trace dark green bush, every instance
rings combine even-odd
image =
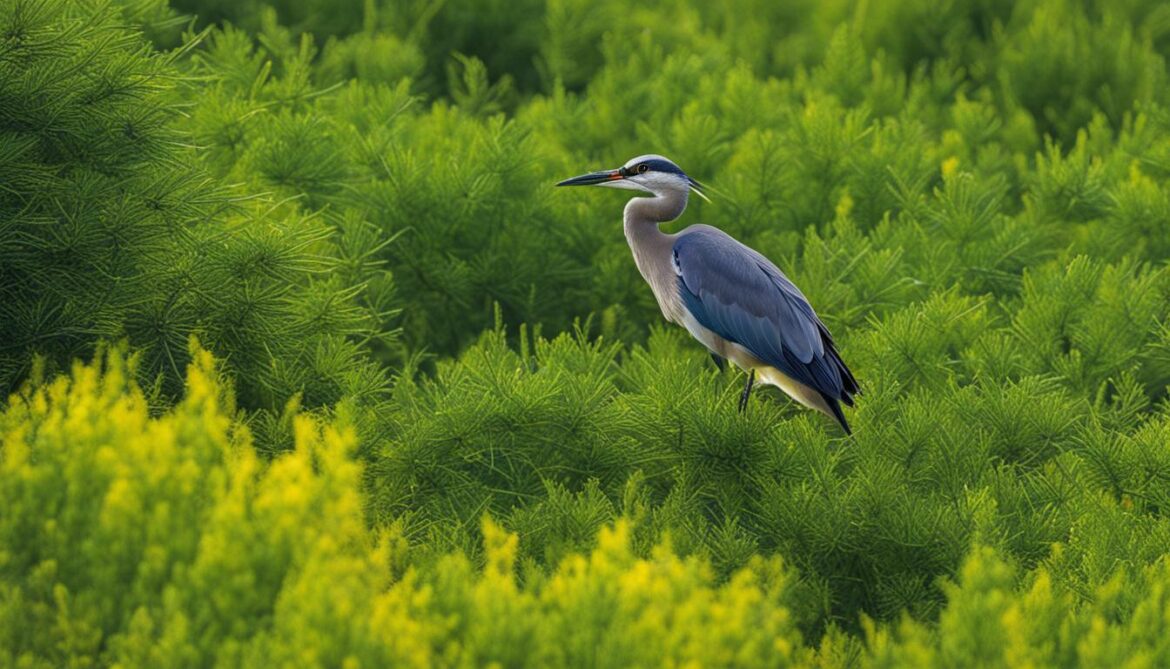
[[[0,393],[9,394],[29,371],[34,353],[59,366],[90,351],[99,339],[126,339],[142,353],[141,377],[170,396],[180,393],[189,335],[198,334],[239,373],[239,398],[244,408],[281,408],[291,395],[302,392],[309,406],[326,406],[346,397],[371,398],[385,382],[383,374],[360,355],[358,342],[379,335],[379,322],[351,298],[367,282],[377,281],[378,266],[369,259],[371,246],[349,249],[346,258],[364,269],[361,276],[339,272],[334,232],[321,217],[304,215],[274,201],[243,199],[201,168],[201,158],[174,122],[186,105],[174,99],[177,54],[155,54],[141,38],[121,27],[115,9],[87,10],[62,3],[20,1],[6,4],[0,14],[0,118],[0,179],[6,184],[0,191],[0,342]],[[350,236],[361,233],[357,222],[338,226]]]

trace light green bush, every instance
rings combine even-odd
[[[233,27],[218,31],[192,57],[194,109],[187,127],[208,151],[215,175],[258,189],[298,197],[306,213],[370,222],[389,243],[377,254],[394,276],[408,347],[451,356],[492,325],[495,304],[513,327],[525,322],[567,332],[575,319],[594,313],[604,334],[639,342],[657,309],[626,256],[616,196],[552,190],[559,178],[653,149],[668,154],[716,190],[715,204],[694,203],[689,219],[719,225],[785,262],[829,318],[907,304],[958,285],[970,295],[1018,293],[1024,271],[1052,259],[1067,247],[1112,261],[1161,258],[1163,191],[1153,180],[1165,166],[1164,119],[1159,110],[1163,57],[1152,14],[1136,6],[1129,12],[1078,8],[1055,0],[1033,3],[949,3],[954,30],[941,39],[926,28],[905,38],[924,42],[894,47],[895,26],[921,23],[918,5],[867,3],[864,18],[835,3],[790,7],[792,21],[773,27],[775,40],[822,34],[822,47],[796,64],[750,65],[729,30],[741,28],[724,9],[669,2],[652,10],[605,2],[471,11],[455,4],[433,15],[410,3],[391,8],[368,5],[362,30],[317,49],[267,16],[257,38]],[[1104,43],[1113,44],[1118,32],[1134,35],[1126,65],[1094,58],[1101,71],[1084,79],[1059,69],[1088,59],[1062,50],[1059,41],[1026,38],[1031,27],[1051,25],[1059,13]],[[865,237],[840,253],[836,274],[815,275],[802,247],[837,226],[855,225]],[[514,29],[527,35],[487,54],[473,35],[500,36]],[[897,292],[844,302],[827,301],[822,292],[887,289]],[[871,271],[887,268],[881,283],[854,271],[860,248],[872,249]],[[1021,95],[1051,101],[1050,84],[1077,101],[1054,103],[1053,117]],[[552,78],[536,96],[526,73],[534,62]],[[1052,49],[1051,58],[1015,57],[1014,48]],[[336,90],[321,89],[345,76],[356,80]],[[360,42],[379,50],[349,53]],[[905,263],[893,274],[890,253]]]
[[[401,538],[393,529],[373,533],[364,523],[352,429],[320,426],[307,417],[296,418],[296,449],[264,464],[253,449],[248,428],[233,420],[232,392],[218,381],[210,353],[195,351],[185,397],[171,412],[153,419],[124,359],[117,353],[32,390],[0,416],[0,489],[7,504],[0,527],[0,658],[6,666],[485,666],[651,666],[669,658],[678,663],[785,666],[806,655],[781,598],[789,580],[778,559],[757,561],[720,586],[702,560],[681,559],[663,545],[647,559],[633,555],[626,523],[603,531],[596,551],[567,557],[556,570],[520,584],[516,571],[517,538],[485,520],[485,564],[476,567],[459,553],[417,566],[408,562]]]

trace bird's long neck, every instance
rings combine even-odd
[[[660,223],[674,220],[686,209],[687,193],[677,194],[671,193],[652,197],[636,197],[629,201],[624,210],[624,232],[640,273],[649,284],[665,317],[670,321],[681,322],[681,305],[677,294],[676,277],[671,263],[672,251],[675,235],[663,233],[658,227]]]

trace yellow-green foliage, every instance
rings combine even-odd
[[[867,623],[867,656],[861,666],[886,667],[913,666],[968,667],[1162,667],[1170,660],[1170,563],[1164,560],[1140,572],[1131,584],[1115,579],[1089,594],[1092,604],[1078,604],[1076,595],[1056,588],[1046,568],[1037,569],[1021,584],[1018,572],[991,548],[976,547],[964,562],[955,582],[946,586],[948,601],[935,630],[908,619],[884,629]],[[831,653],[831,644],[826,643],[822,652]]]
[[[0,492],[7,506],[0,520],[0,661],[5,666],[480,667],[1070,666],[1164,667],[1170,656],[1170,565],[1165,560],[1099,586],[1088,601],[1056,584],[1046,565],[1023,577],[992,548],[975,547],[946,592],[937,630],[908,618],[894,625],[867,623],[863,642],[832,629],[816,651],[802,640],[791,611],[792,579],[778,558],[755,558],[720,584],[704,559],[680,557],[663,543],[641,558],[633,551],[629,519],[601,530],[594,550],[569,555],[548,572],[519,568],[518,537],[485,518],[482,560],[475,563],[459,552],[416,563],[396,530],[371,531],[364,521],[352,430],[297,416],[295,449],[266,463],[256,456],[247,428],[234,420],[230,392],[219,380],[210,354],[196,350],[187,376],[187,396],[169,413],[152,418],[119,353],[106,354],[101,365],[75,366],[73,374],[30,389],[0,416]],[[1059,545],[1048,561],[1056,565],[1065,558]]]
[[[681,559],[663,545],[646,559],[634,556],[625,522],[603,532],[593,553],[567,558],[555,571],[520,584],[517,577],[517,537],[484,520],[485,564],[480,568],[455,553],[429,565],[407,566],[400,537],[368,531],[362,515],[358,465],[351,459],[352,432],[296,418],[296,449],[265,464],[255,455],[247,428],[232,420],[232,404],[207,352],[196,352],[183,401],[165,415],[152,419],[119,354],[110,353],[100,366],[76,366],[72,375],[31,390],[1,416],[0,489],[6,508],[0,522],[0,658],[5,666],[416,666],[655,666],[665,657],[678,665],[783,666],[801,655],[799,637],[780,599],[788,580],[777,559],[759,560],[720,586],[699,559]]]

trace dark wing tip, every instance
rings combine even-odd
[[[825,402],[832,412],[833,416],[847,436],[852,436],[852,431],[841,409],[838,401],[821,391],[821,395]],[[852,407],[852,401],[846,402]]]
[[[831,336],[822,324],[821,331],[825,355],[836,368],[840,374],[842,399],[849,406],[853,405],[852,396],[862,394],[859,385],[851,371],[841,357]]]

